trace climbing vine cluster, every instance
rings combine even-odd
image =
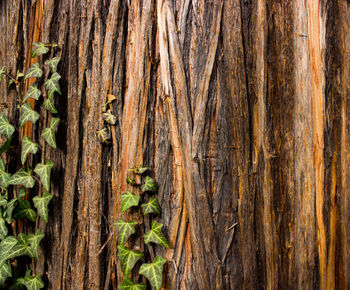
[[[124,212],[128,210],[132,207],[141,208],[144,215],[160,216],[161,210],[159,203],[155,195],[158,191],[158,187],[154,179],[144,174],[150,169],[145,166],[139,166],[129,170],[135,175],[135,179],[127,177],[127,183],[139,190],[140,194],[133,194],[128,191],[121,195],[121,211]],[[136,289],[141,290],[146,288],[146,284],[136,284],[132,281],[131,276],[134,267],[138,261],[144,259],[144,253],[140,251],[130,249],[125,245],[131,235],[135,234],[135,227],[139,224],[135,221],[126,221],[120,217],[116,222],[118,237],[118,253],[124,278],[123,282],[118,287],[121,289],[129,290]],[[147,278],[152,286],[156,289],[160,289],[162,284],[163,270],[166,259],[160,256],[156,256],[151,263],[145,263],[140,266],[139,273]],[[159,223],[154,220],[149,231],[143,235],[144,243],[147,244],[151,242],[169,248],[169,244],[162,233],[163,224]],[[141,201],[146,201],[144,202],[140,205]]]
[[[0,289],[21,289],[25,287],[30,290],[39,289],[45,287],[40,274],[32,273],[32,269],[27,269],[23,278],[18,260],[19,256],[27,256],[33,259],[34,266],[34,259],[38,259],[38,247],[45,235],[38,229],[39,217],[47,223],[49,218],[48,205],[53,196],[50,192],[50,179],[53,162],[47,159],[42,163],[33,164],[31,156],[38,153],[42,148],[24,132],[23,128],[28,121],[34,125],[41,117],[50,116],[45,112],[51,112],[50,124],[41,132],[41,136],[49,146],[56,149],[56,142],[55,133],[59,124],[59,118],[53,116],[58,113],[54,103],[54,96],[61,93],[59,82],[61,77],[56,70],[60,59],[57,57],[52,57],[43,64],[36,62],[24,73],[18,71],[15,77],[8,74],[5,67],[0,67],[0,81],[7,78],[9,90],[16,90],[19,114],[18,128],[10,123],[6,115],[0,111],[0,134],[4,142],[0,149],[1,156],[0,161]],[[34,43],[31,57],[42,59],[49,51],[53,55],[57,44]],[[26,220],[36,225],[34,232],[26,234],[17,231],[16,220]],[[36,101],[40,101],[44,110],[40,110],[46,116],[41,116],[39,112],[35,111],[30,103],[34,103]],[[21,143],[20,158],[16,158],[16,145]],[[34,83],[25,91],[27,79],[35,79]],[[10,168],[19,168],[13,173],[8,172]],[[21,159],[18,165],[17,159]]]

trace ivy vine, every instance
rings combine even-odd
[[[158,200],[154,195],[158,192],[158,187],[154,179],[147,175],[143,175],[150,169],[146,166],[137,166],[129,170],[134,174],[141,177],[135,179],[128,177],[126,181],[129,185],[133,186],[139,190],[140,194],[132,194],[129,190],[121,195],[121,211],[124,212],[134,207],[142,210],[143,215],[161,216],[161,209]],[[143,252],[130,249],[125,245],[129,239],[136,231],[137,221],[126,221],[120,217],[115,223],[117,228],[118,240],[118,257],[120,261],[122,272],[124,276],[124,280],[118,287],[119,289],[130,290],[142,290],[147,288],[146,284],[134,284],[131,275],[134,267],[139,261],[144,260],[145,256]],[[157,290],[161,288],[163,277],[163,269],[166,259],[160,256],[156,256],[151,263],[143,263],[139,269],[139,274],[147,278],[151,285]],[[153,243],[169,248],[169,245],[162,232],[163,225],[154,220],[150,230],[143,235],[144,244]],[[140,200],[149,200],[140,205]],[[135,180],[140,179],[139,183]]]
[[[44,288],[44,284],[39,273],[32,273],[32,269],[28,269],[23,277],[17,275],[21,271],[17,266],[17,257],[27,256],[33,259],[38,259],[38,250],[40,242],[45,236],[38,228],[39,217],[47,223],[49,218],[48,207],[53,195],[49,193],[51,172],[54,165],[48,158],[44,163],[33,164],[28,157],[38,152],[41,148],[31,137],[20,133],[25,124],[30,121],[34,126],[41,116],[39,112],[35,111],[28,101],[32,99],[31,104],[43,97],[42,108],[52,114],[58,114],[54,104],[54,96],[61,93],[59,81],[61,77],[57,72],[57,66],[60,60],[57,56],[46,60],[44,65],[39,62],[35,63],[24,73],[18,71],[15,77],[8,74],[5,67],[0,67],[0,80],[7,78],[9,89],[15,89],[19,103],[18,108],[19,112],[18,129],[8,121],[8,117],[0,111],[0,130],[1,140],[5,140],[0,148],[0,187],[0,289],[24,289],[35,290]],[[51,116],[50,126],[42,131],[41,136],[49,146],[56,150],[55,133],[59,123],[59,118]],[[51,50],[53,55],[56,44],[46,44],[38,42],[33,44],[31,58],[41,58]],[[17,233],[14,222],[18,220],[26,220],[35,224],[35,229],[33,233]],[[16,150],[10,150],[12,145],[21,144],[20,164],[9,164],[15,161],[14,155]],[[31,84],[25,93],[25,85],[26,80],[35,78],[35,83]],[[9,173],[8,169],[18,167],[17,172]],[[16,129],[19,133],[15,134]],[[37,182],[38,186],[34,187]]]

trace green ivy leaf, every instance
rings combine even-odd
[[[11,146],[12,138],[8,138],[10,139],[6,140],[6,142],[4,142],[4,143],[0,148],[0,154],[4,153],[4,152],[8,151],[8,150]]]
[[[151,176],[146,176],[144,180],[144,183],[141,188],[142,192],[148,192],[146,191],[156,192],[158,189],[158,187],[156,183],[153,178],[149,177]]]
[[[18,220],[18,219],[22,219],[26,218],[33,222],[35,222],[36,216],[36,212],[32,209],[30,204],[28,200],[24,200],[20,198],[17,202],[18,202],[13,214],[14,214],[14,218]]]
[[[41,218],[47,223],[48,221],[48,205],[51,200],[53,197],[53,195],[48,193],[45,190],[44,193],[42,197],[38,196],[35,196],[33,199],[34,207],[37,208],[38,213]]]
[[[23,99],[22,103],[23,103],[29,98],[33,98],[31,99],[37,100],[39,99],[41,95],[41,91],[38,89],[36,84],[35,83],[33,84],[29,87],[27,92]]]
[[[7,204],[7,199],[8,197],[7,192],[3,195],[0,194],[0,207],[5,207]]]
[[[31,188],[34,186],[35,182],[32,176],[31,175],[32,171],[29,167],[27,168],[22,168],[12,175],[10,180],[9,183],[9,184],[14,185],[22,185],[26,187],[27,188]]]
[[[19,120],[20,128],[22,128],[27,121],[32,122],[34,125],[37,120],[38,120],[40,115],[35,111],[32,109],[29,103],[28,103],[21,105],[21,114]]]
[[[60,63],[60,58],[56,57],[55,57],[51,59],[50,59],[45,62],[45,66],[46,64],[50,69],[52,73],[53,73],[57,72],[57,68],[59,61]]]
[[[17,243],[17,239],[12,236],[8,236],[3,240],[1,241],[0,246],[0,265],[10,258],[12,257],[11,254],[13,250]]]
[[[12,271],[10,261],[9,262],[0,264],[0,287],[3,287],[5,282],[7,278],[12,277]]]
[[[145,203],[141,205],[142,210],[144,215],[148,214],[153,213],[159,216],[161,213],[161,208],[160,206],[157,198],[153,196],[151,196],[148,203]]]
[[[6,206],[6,210],[4,216],[4,217],[7,223],[9,224],[13,221],[12,214],[15,207],[16,201],[17,203],[18,198],[14,198],[12,199],[8,202]]]
[[[160,256],[156,256],[152,262],[151,264],[142,264],[138,273],[144,276],[149,280],[151,285],[156,289],[160,289],[162,284],[163,270],[164,264],[166,263],[166,259]]]
[[[22,164],[24,164],[25,163],[27,158],[27,154],[31,153],[34,154],[38,151],[38,144],[37,144],[30,139],[27,135],[25,135],[22,140],[22,144],[21,159]]]
[[[33,42],[33,47],[31,56],[32,58],[45,54],[49,51],[49,48],[43,43],[39,42],[35,42],[34,44]]]
[[[134,221],[126,222],[122,219],[120,218],[113,224],[115,224],[117,228],[118,238],[119,245],[124,245],[130,236],[135,233],[135,227],[137,224],[138,223]]]
[[[3,76],[6,72],[6,67],[4,66],[0,68],[0,81],[2,81],[2,78]]]
[[[117,119],[116,116],[113,115],[110,111],[110,110],[107,111],[109,112],[103,113],[103,120],[107,123],[111,125],[115,125]]]
[[[130,278],[126,277],[125,276],[123,281],[119,286],[118,284],[118,289],[125,290],[145,290],[147,289],[145,284],[134,284],[132,280]]]
[[[41,137],[45,139],[46,141],[51,147],[56,148],[56,144],[55,131],[59,123],[60,118],[53,118],[51,119],[50,128],[49,128],[44,129],[44,130],[41,136]]]
[[[167,248],[169,248],[169,245],[166,239],[162,233],[161,231],[163,226],[163,224],[156,222],[158,221],[153,221],[151,228],[152,229],[144,234],[144,238],[145,244],[148,244],[149,242],[153,242],[157,244],[160,244]]]
[[[62,94],[60,90],[60,88],[59,81],[61,77],[57,72],[54,72],[51,76],[51,78],[47,80],[46,81],[44,84],[45,89],[47,90],[48,94],[49,97],[54,96],[52,95],[56,92],[61,95]]]
[[[32,248],[31,248],[28,240],[26,235],[22,233],[21,232],[18,236],[17,241],[18,241],[13,250],[10,258],[18,257],[19,256],[26,255],[33,258],[34,256],[34,254]]]
[[[54,104],[54,102],[52,98],[53,97],[50,97],[44,101],[43,105],[44,109],[48,110],[49,111],[54,114],[57,114],[58,112]]]
[[[28,79],[29,78],[40,78],[42,76],[43,72],[40,67],[39,63],[34,63],[28,70],[25,75],[24,80]]]
[[[16,79],[17,81],[20,77],[21,78],[25,76],[24,73],[23,73],[18,70],[17,69]]]
[[[38,174],[43,185],[46,190],[49,191],[50,187],[50,180],[51,170],[54,164],[49,160],[47,158],[45,164],[37,164],[34,170],[35,173]]]
[[[0,134],[4,135],[8,138],[10,138],[14,132],[15,130],[14,126],[13,126],[9,123],[8,119],[4,114],[0,112]]]
[[[121,208],[122,212],[124,212],[128,209],[133,206],[137,206],[139,203],[140,197],[136,195],[133,195],[131,192],[127,191],[127,192],[121,195],[121,201],[122,199]]]
[[[0,240],[3,240],[8,234],[8,230],[5,220],[1,215],[0,218]]]
[[[124,276],[128,276],[131,272],[135,265],[139,259],[143,258],[144,254],[142,252],[134,250],[134,251],[129,250],[128,248],[121,245],[119,245],[118,248],[118,256],[120,259],[122,271]]]
[[[38,259],[38,247],[40,243],[40,242],[44,237],[45,235],[38,230],[40,229],[36,229],[36,230],[35,234],[28,234],[27,237],[29,243],[32,250],[33,256]]]
[[[39,290],[43,288],[44,288],[44,284],[39,274],[35,275],[37,276],[32,276],[31,274],[31,270],[28,270],[24,278],[19,279],[20,283],[21,283],[26,286],[28,290]]]
[[[5,188],[7,188],[8,187],[11,176],[12,175],[6,172],[5,171],[5,164],[3,160],[1,158],[0,161],[0,187]]]
[[[132,168],[128,170],[132,171],[135,174],[141,175],[149,169],[149,167],[148,166],[144,166],[140,165],[139,167],[135,167],[135,166]]]

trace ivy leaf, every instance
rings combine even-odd
[[[5,188],[7,188],[8,187],[11,176],[12,175],[6,172],[5,171],[5,164],[3,160],[1,158],[0,161],[0,187]]]
[[[28,79],[29,78],[40,78],[42,76],[43,72],[40,67],[39,63],[34,63],[28,70],[25,75],[24,80]]]
[[[10,261],[9,262],[0,264],[0,287],[3,286],[4,286],[4,282],[5,282],[7,278],[12,277],[12,271]]]
[[[3,76],[6,72],[6,67],[4,66],[0,68],[0,81],[1,81]]]
[[[23,73],[18,70],[17,69],[16,80],[18,80],[20,78],[24,77],[24,73]]]
[[[8,234],[8,230],[5,220],[1,215],[0,218],[0,240],[3,240]]]
[[[111,133],[109,128],[105,126],[102,129],[97,131],[97,136],[101,144],[109,144],[111,139]]]
[[[60,58],[56,57],[55,57],[51,59],[50,59],[45,62],[45,66],[46,64],[50,69],[52,73],[58,72],[57,71],[57,66],[60,61]]]
[[[116,116],[111,113],[109,109],[106,113],[103,113],[103,120],[107,123],[111,125],[115,125],[117,119]]]
[[[167,248],[169,248],[169,245],[166,239],[162,233],[161,231],[163,226],[163,224],[156,222],[158,221],[153,221],[151,228],[152,229],[144,234],[144,238],[145,244],[148,244],[149,242],[153,242],[157,244],[160,244]]]
[[[133,206],[137,206],[139,203],[140,197],[136,195],[133,195],[131,192],[127,191],[127,192],[121,195],[122,205],[121,203],[121,208],[122,212],[124,212],[128,209]]]
[[[32,98],[33,99],[38,100],[41,95],[41,91],[38,89],[36,84],[35,83],[33,84],[29,87],[27,92],[23,99],[22,103],[24,103],[28,98]]]
[[[120,217],[114,224],[116,225],[117,229],[119,245],[124,245],[130,236],[135,233],[135,227],[137,224],[138,223],[134,221],[126,222],[122,219]]]
[[[138,273],[144,276],[149,280],[151,285],[156,289],[160,289],[162,284],[163,269],[165,262],[166,264],[166,259],[160,256],[156,256],[152,262],[151,264],[142,264]]]
[[[128,170],[132,171],[135,174],[141,175],[149,169],[149,167],[148,166],[144,166],[140,165],[138,168],[134,166],[134,167]]]
[[[22,168],[12,175],[10,180],[9,183],[9,184],[14,185],[22,185],[26,187],[27,188],[31,188],[34,186],[35,182],[32,176],[31,175],[32,171],[29,167],[27,168]]]
[[[124,276],[128,276],[131,272],[135,265],[139,259],[143,258],[144,254],[142,252],[134,250],[134,251],[129,250],[128,248],[121,245],[119,245],[118,248],[118,256],[120,259],[122,271]]]
[[[26,218],[33,222],[35,222],[36,218],[36,212],[32,209],[30,204],[28,200],[24,200],[20,198],[19,200],[18,198],[18,202],[13,214],[14,214],[14,218],[18,220],[18,219],[22,219]]]
[[[49,111],[54,114],[57,114],[58,112],[54,104],[54,102],[52,98],[53,97],[50,97],[44,101],[43,105],[44,109],[48,110]]]
[[[45,139],[46,141],[51,147],[56,148],[56,144],[55,131],[59,123],[59,118],[52,118],[51,120],[50,127],[45,129],[44,130],[41,136],[41,137]]]
[[[24,278],[19,279],[20,283],[21,283],[26,286],[28,290],[39,290],[43,288],[44,288],[44,284],[39,274],[35,275],[37,276],[32,276],[31,274],[31,270],[28,270]]]
[[[38,196],[35,196],[33,199],[34,207],[37,208],[38,213],[41,218],[47,223],[48,221],[48,205],[51,200],[53,197],[53,195],[48,193],[45,190],[44,193],[42,197]]]
[[[49,51],[49,48],[43,43],[39,42],[35,42],[34,44],[33,42],[33,47],[31,56],[32,58],[45,54]]]
[[[1,207],[5,207],[7,204],[7,193],[3,195],[0,194],[0,205]]]
[[[159,216],[161,213],[161,208],[160,206],[157,198],[153,196],[151,196],[148,203],[145,203],[141,205],[142,210],[144,215],[151,213],[153,213]]]
[[[14,132],[15,130],[14,126],[13,126],[9,123],[8,119],[4,114],[0,112],[0,134],[4,135],[8,138],[10,138]]]
[[[28,120],[34,124],[39,118],[39,113],[38,113],[31,108],[30,104],[26,103],[21,106],[21,114],[19,120],[20,127],[21,129]]]
[[[36,229],[36,230],[35,234],[28,234],[27,237],[29,243],[32,250],[33,256],[38,259],[38,247],[40,243],[40,242],[44,237],[45,235],[38,230],[40,229]]]
[[[17,241],[18,241],[11,253],[11,257],[10,258],[18,257],[19,256],[26,255],[30,257],[34,257],[34,254],[32,249],[29,244],[29,242],[26,235],[22,233],[21,232],[18,236]]]
[[[30,139],[26,134],[23,138],[22,143],[21,160],[21,161],[23,165],[26,161],[27,155],[29,153],[35,154],[38,150],[38,144],[37,144]]]
[[[146,176],[144,180],[144,183],[141,188],[142,192],[150,191],[152,192],[156,192],[158,188],[157,184],[156,183],[153,178],[149,177],[151,176]]]
[[[49,191],[50,187],[50,180],[51,170],[54,164],[49,160],[47,158],[45,164],[37,164],[34,170],[35,173],[38,174],[43,185],[46,190]]]
[[[60,90],[59,79],[60,81],[61,76],[56,72],[54,72],[51,76],[51,78],[45,81],[44,86],[45,88],[48,92],[48,96],[51,97],[56,92],[61,95],[62,94]]]
[[[11,144],[12,138],[8,138],[10,139],[6,140],[6,142],[4,142],[4,143],[0,148],[0,154],[1,154],[7,151],[11,146]]]
[[[15,207],[15,203],[17,202],[18,198],[14,198],[8,202],[6,206],[6,210],[4,216],[5,219],[8,224],[10,224],[12,221],[13,220],[12,215],[13,211]]]
[[[17,239],[12,236],[8,236],[3,240],[1,241],[0,246],[0,265],[5,262],[5,261],[11,257],[11,253],[13,249],[17,243]]]
[[[147,289],[145,284],[134,284],[132,280],[130,278],[126,277],[125,276],[123,281],[119,286],[118,284],[118,289],[125,290],[145,290]]]

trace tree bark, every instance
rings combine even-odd
[[[159,185],[159,198],[163,213],[160,219],[171,246],[169,250],[146,246],[139,239],[135,243],[146,250],[148,256],[161,255],[167,258],[163,288],[172,289],[350,289],[350,226],[349,219],[350,197],[350,64],[349,60],[350,34],[350,3],[346,0],[302,0],[288,1],[266,0],[176,0],[119,1],[115,0],[57,0],[17,1],[5,0],[0,2],[0,65],[9,67],[12,74],[30,67],[29,57],[33,41],[58,42],[59,48],[62,94],[56,101],[61,121],[58,132],[58,151],[43,146],[43,154],[54,162],[52,191],[54,198],[50,206],[49,224],[40,223],[40,228],[45,234],[35,272],[42,273],[48,289],[116,289],[122,278],[116,250],[117,237],[114,223],[118,217],[142,218],[120,212],[120,195],[130,188],[125,181],[129,167],[142,164],[150,166]],[[103,126],[102,109],[108,93],[118,98],[110,106],[118,122],[112,129],[112,145],[105,146],[99,143],[95,132]],[[3,102],[8,104],[1,109],[13,120],[17,119],[15,94],[2,81],[0,88]],[[38,141],[38,129],[27,128]],[[40,120],[40,129],[48,120]],[[146,229],[150,222],[146,217]]]

